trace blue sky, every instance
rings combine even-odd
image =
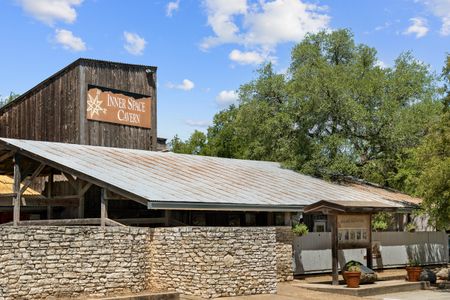
[[[79,57],[83,57],[158,66],[158,136],[170,138],[177,134],[186,139],[194,129],[205,130],[210,123],[214,114],[237,99],[235,91],[243,84],[254,78],[257,67],[262,61],[273,60],[277,71],[284,72],[289,64],[290,51],[295,44],[301,41],[306,33],[327,29],[350,28],[354,33],[356,42],[368,44],[378,50],[380,64],[390,66],[401,52],[410,50],[416,58],[429,65],[432,70],[440,72],[450,45],[450,0],[389,0],[365,1],[357,0],[335,1],[279,0],[207,0],[203,1],[185,0],[157,1],[127,0],[1,0],[0,5],[0,35],[3,42],[0,48],[0,95],[6,97],[12,91],[21,94]]]

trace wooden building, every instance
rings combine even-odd
[[[156,67],[103,61],[80,58],[40,83],[13,101],[0,109],[0,137],[33,140],[137,149],[157,150],[157,116]]]
[[[165,140],[157,137],[156,67],[83,59],[78,59],[5,106],[0,109],[0,176],[11,176],[9,192],[0,196],[0,223],[28,221],[84,219],[84,224],[101,220],[104,226],[106,219],[128,225],[262,226],[267,225],[288,225],[294,218],[299,219],[304,206],[321,200],[340,201],[366,201],[368,205],[381,202],[396,211],[410,211],[415,205],[413,200],[382,189],[364,190],[360,186],[345,186],[331,183],[281,168],[278,163],[249,161],[166,153]],[[316,231],[329,229],[325,215],[304,219]],[[26,188],[32,188],[40,195],[27,195]]]

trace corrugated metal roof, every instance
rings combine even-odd
[[[396,207],[403,207],[402,203],[391,200],[388,195],[383,195],[351,187],[331,183],[282,168],[278,163],[270,162],[242,160],[137,150],[24,140],[7,139],[1,138],[0,142],[43,161],[48,161],[75,171],[151,202],[162,203],[184,203],[188,206],[197,204],[226,205],[265,207],[278,207],[289,206],[298,208],[321,200],[342,201],[360,201],[382,203]]]

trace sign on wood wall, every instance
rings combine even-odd
[[[146,128],[151,128],[151,97],[122,91],[94,86],[89,85],[88,90],[86,110],[87,119],[118,124],[134,126]]]
[[[370,215],[360,214],[341,214],[337,216],[338,244],[344,246],[348,245],[355,246],[359,245],[364,246],[370,243]]]

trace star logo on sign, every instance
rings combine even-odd
[[[106,114],[107,110],[101,106],[103,102],[99,100],[100,90],[99,91],[97,88],[95,97],[94,97],[90,94],[88,94],[88,98],[89,98],[87,102],[88,105],[87,112],[90,112],[90,116],[91,118],[95,115],[100,115],[100,113]]]

